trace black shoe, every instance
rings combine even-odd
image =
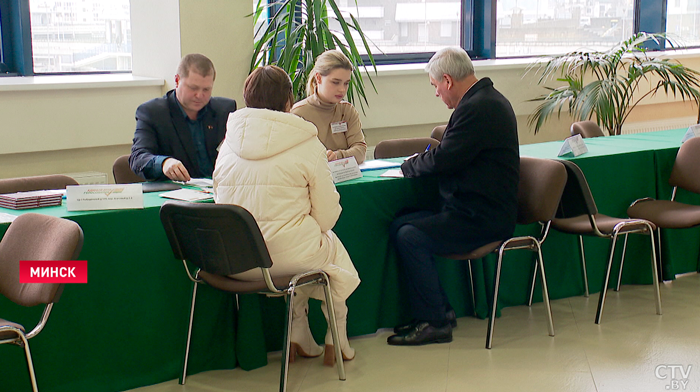
[[[394,333],[396,334],[403,335],[407,333],[413,329],[419,321],[414,319],[409,323],[401,325],[394,327]],[[456,315],[454,309],[450,309],[450,310],[446,312],[445,316],[446,322],[447,320],[453,329],[457,327]]]
[[[389,345],[422,345],[436,343],[447,343],[452,341],[452,328],[450,324],[447,324],[443,327],[438,328],[432,326],[427,322],[420,322],[414,326],[414,328],[404,335],[393,335],[389,337],[387,341]]]

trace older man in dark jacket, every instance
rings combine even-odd
[[[452,326],[456,326],[455,315],[440,284],[433,256],[466,253],[486,244],[512,236],[517,216],[517,191],[519,179],[519,149],[515,114],[508,100],[494,88],[490,78],[476,78],[472,63],[466,52],[460,48],[448,47],[437,52],[425,68],[437,94],[450,109],[454,109],[441,142],[436,148],[416,156],[403,163],[401,167],[404,177],[436,176],[439,184],[441,207],[440,211],[421,211],[401,216],[392,223],[391,235],[400,256],[400,269],[407,285],[408,295],[414,319],[410,323],[395,327],[396,334],[387,339],[390,345],[417,345],[452,341]]]

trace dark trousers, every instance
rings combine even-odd
[[[399,271],[406,286],[406,290],[411,307],[413,318],[423,321],[435,321],[439,322],[445,320],[445,314],[451,307],[440,282],[435,262],[434,255],[464,254],[471,251],[489,242],[476,238],[466,238],[463,242],[456,244],[434,239],[411,224],[411,221],[428,218],[436,214],[430,211],[419,211],[401,216],[391,223],[390,230],[390,239],[395,245],[399,255]]]

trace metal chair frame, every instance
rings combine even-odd
[[[577,208],[575,216],[587,215],[591,228],[591,232],[584,235],[611,239],[610,251],[604,279],[599,298],[595,320],[595,324],[600,324],[608,288],[617,240],[620,235],[625,234],[623,252],[617,284],[615,290],[619,292],[623,265],[624,255],[626,248],[628,234],[649,234],[652,254],[652,267],[656,304],[656,311],[658,315],[662,315],[659,284],[657,279],[658,273],[658,265],[653,234],[656,228],[651,222],[641,219],[624,219],[615,225],[610,233],[603,233],[596,222],[595,215],[599,213],[584,174],[574,162],[561,160],[569,174],[569,185],[574,188],[577,193],[576,197],[580,198],[582,202]],[[586,269],[585,252],[583,242],[583,234],[578,234],[581,253],[581,259],[584,283],[585,297],[589,296],[588,282]],[[556,220],[553,228],[557,229]],[[561,203],[565,203],[564,197]]]
[[[318,284],[323,286],[329,318],[329,322],[334,345],[336,363],[339,379],[345,381],[346,377],[332,298],[330,278],[323,270],[311,270],[289,277],[289,283],[283,288],[277,287],[270,273],[269,268],[260,267],[265,285],[265,289],[249,291],[272,297],[284,297],[287,303],[281,372],[280,377],[280,392],[286,392],[287,388],[290,354],[290,340],[292,324],[294,294],[297,288],[313,284]],[[201,273],[216,275],[198,268],[193,276],[185,259],[181,259],[188,277],[193,283],[192,296],[182,374],[179,379],[179,384],[184,385],[186,380],[196,300],[198,284],[207,283],[206,279],[201,277]],[[199,204],[205,208],[219,207],[240,209],[254,221],[249,212],[241,207],[230,205],[213,205]],[[226,291],[235,295],[237,310],[238,308],[238,294],[247,292]],[[191,207],[192,203],[184,203],[170,202],[163,205],[187,205]],[[262,237],[256,223],[255,228],[261,240]],[[267,248],[257,250],[267,253]],[[179,244],[171,244],[171,246],[179,248]],[[225,277],[227,279],[236,279]]]

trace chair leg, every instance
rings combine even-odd
[[[622,273],[626,251],[627,244],[628,238],[628,234],[626,233],[624,238],[622,254],[620,264],[617,282],[616,286],[615,291],[620,291]],[[653,242],[653,233],[650,233],[652,240]]]
[[[648,225],[649,229],[649,235],[651,244],[652,258],[652,278],[659,277],[660,272],[658,266],[658,262],[656,250],[657,250],[655,245],[653,231],[650,225]],[[656,312],[658,316],[662,314],[661,306],[660,287],[660,279],[653,279],[653,283],[655,292],[656,302]]]
[[[657,226],[657,241],[656,251],[657,253],[655,255],[657,259],[657,262],[659,267],[657,273],[657,279],[659,282],[663,281],[663,269],[661,268],[662,264],[662,255],[661,251],[662,247],[661,240],[661,228]]]
[[[494,327],[497,309],[497,304],[501,270],[503,255],[503,245],[499,250],[498,258],[496,268],[494,282],[494,291],[490,317],[489,318],[487,333],[486,344],[486,349],[492,349],[492,343]]]
[[[291,286],[285,298],[287,303],[285,325],[283,341],[283,348],[280,379],[280,392],[286,392],[287,388],[288,375],[290,356],[290,338],[292,330],[292,323],[293,311],[292,313],[295,291],[296,286]]]
[[[35,373],[30,349],[28,341],[26,337],[22,332],[18,332],[18,334],[23,343],[28,369],[29,374],[33,392],[38,392],[38,390]]]
[[[191,336],[193,324],[193,320],[195,308],[196,298],[198,283],[193,282],[193,291],[191,303],[191,308],[187,335],[186,344],[185,356],[184,357],[182,374],[179,380],[179,385],[184,385],[186,381],[187,370],[189,353],[191,340]]]
[[[528,306],[531,307],[533,302],[534,292],[535,287],[538,268],[538,262],[539,262],[537,257],[535,257],[535,259],[534,263],[535,263],[531,281],[528,299]]]
[[[542,288],[543,300],[547,314],[548,320],[548,326],[549,336],[553,336],[555,335],[551,308],[548,291],[548,289],[544,267],[543,259],[540,247],[538,243],[537,248],[537,263],[539,266],[540,276],[541,274]]]
[[[585,297],[589,297],[589,286],[588,282],[585,255],[583,236],[579,235],[579,240],[581,256],[582,273],[584,282],[584,295]]]
[[[343,381],[347,379],[346,378],[340,340],[337,325],[330,284],[330,280],[326,274],[323,271],[324,280],[323,284],[328,314],[328,319],[330,324],[331,334],[332,335],[335,353],[337,370],[338,370],[339,379]]]
[[[474,282],[472,266],[471,260],[467,260],[468,268],[468,272],[470,281],[471,297],[473,313],[474,316],[478,315],[477,314],[476,310],[475,295]]]
[[[603,311],[605,299],[607,293],[607,289],[609,282],[614,255],[615,247],[617,239],[618,234],[615,230],[612,236],[611,241],[610,253],[605,276],[599,297],[599,301],[595,321],[596,324],[600,324],[601,319]]]

